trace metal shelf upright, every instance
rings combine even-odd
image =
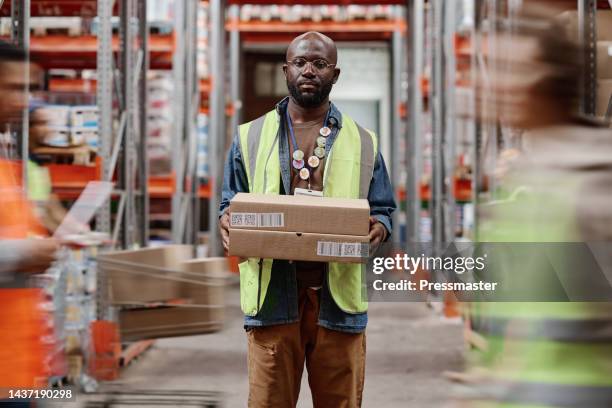
[[[405,155],[406,153],[406,170],[407,174],[405,190],[406,226],[406,243],[413,244],[419,242],[420,218],[421,210],[420,191],[422,167],[421,155],[422,147],[422,135],[423,97],[421,83],[423,68],[424,48],[425,0],[410,0],[407,9],[407,18],[410,36],[408,43],[408,78],[409,82],[407,103],[408,109],[408,114]]]
[[[26,60],[24,66],[24,97],[28,99],[30,76],[30,63],[29,59],[30,37],[29,21],[30,17],[30,0],[14,0],[11,4],[11,40],[18,46],[23,48],[26,53]],[[28,182],[27,167],[29,152],[29,110],[27,105],[22,114],[21,125],[21,137],[17,137],[17,144],[20,156],[22,160],[22,188],[27,191]]]
[[[578,0],[577,4],[578,12],[578,40],[583,48],[583,74],[580,89],[580,105],[581,113],[588,116],[596,116],[597,78],[597,20],[596,18],[598,1],[594,0]]]
[[[102,180],[112,181],[117,169],[117,188],[115,192],[119,197],[116,220],[112,230],[113,241],[123,248],[130,248],[135,245],[146,246],[148,242],[148,178],[146,152],[147,124],[146,111],[146,72],[148,68],[148,27],[146,17],[146,0],[122,0],[120,6],[120,33],[121,41],[119,71],[115,67],[112,44],[112,28],[111,21],[113,5],[113,0],[97,0],[99,23],[97,65],[97,102],[100,114],[100,150],[102,158]],[[97,222],[97,230],[111,233],[111,219],[110,202],[99,211]],[[113,109],[113,89],[116,89],[119,112],[115,115]]]
[[[431,38],[431,63],[432,71],[429,103],[432,126],[432,169],[430,211],[432,222],[432,240],[436,248],[445,243],[453,242],[455,238],[455,212],[456,204],[454,191],[454,173],[456,160],[455,135],[455,97],[456,68],[454,43],[455,35],[455,29],[456,3],[436,0],[430,3],[431,10],[429,31]]]
[[[172,146],[172,166],[175,178],[174,192],[172,198],[172,239],[174,243],[197,244],[200,222],[200,202],[199,198],[200,182],[197,173],[197,117],[199,110],[199,83],[196,66],[197,44],[197,0],[175,2],[175,51],[173,61],[173,71],[175,91],[175,140]],[[211,2],[212,10],[217,2]],[[211,158],[215,156],[211,151]]]
[[[225,22],[226,0],[218,0],[210,3],[211,51],[211,70],[212,84],[210,96],[210,119],[209,126],[210,142],[209,146],[211,194],[209,205],[209,223],[210,227],[209,246],[209,256],[216,256],[222,253],[220,238],[216,227],[221,194],[221,188],[223,176],[223,161],[225,149],[226,122],[225,111],[225,58],[226,54],[225,33]]]

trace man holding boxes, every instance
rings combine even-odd
[[[355,407],[361,405],[365,367],[365,332],[367,317],[364,263],[373,249],[391,234],[391,215],[395,208],[392,188],[375,134],[361,127],[329,102],[329,93],[339,77],[336,46],[330,38],[314,31],[295,37],[286,52],[287,61],[283,68],[290,96],[280,101],[272,111],[253,121],[240,126],[226,162],[220,214],[220,227],[225,251],[248,259],[240,263],[241,299],[248,339],[249,407],[287,407],[296,406],[304,364],[306,363],[314,407]]]

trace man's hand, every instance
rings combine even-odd
[[[21,260],[18,265],[18,272],[33,273],[41,273],[45,271],[56,258],[55,254],[59,248],[58,242],[54,239],[29,239],[24,240],[23,253]]]
[[[222,239],[223,247],[226,255],[228,254],[229,248],[229,221],[230,219],[229,210],[223,214],[219,220],[219,228]]]
[[[375,253],[375,252],[380,244],[382,242],[386,239],[387,231],[383,224],[379,222],[375,217],[369,217],[370,224],[369,237],[371,254]]]

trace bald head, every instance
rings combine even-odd
[[[333,40],[327,36],[318,32],[311,31],[300,35],[293,39],[287,50],[286,55],[288,62],[297,57],[303,57],[307,59],[323,58],[332,64],[337,64],[337,49]]]
[[[315,108],[326,104],[332,88],[338,79],[341,70],[336,66],[337,60],[337,48],[332,39],[318,32],[307,32],[295,38],[290,44],[287,50],[286,57],[287,63],[282,67],[287,81],[288,90],[293,101],[304,108]]]

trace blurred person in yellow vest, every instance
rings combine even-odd
[[[579,87],[581,83],[583,50],[565,34],[565,29],[552,18],[556,14],[543,3],[528,2],[516,20],[512,32],[500,31],[495,45],[498,52],[497,68],[492,76],[492,99],[482,102],[496,105],[502,125],[523,129],[525,151],[508,166],[501,189],[509,194],[496,204],[481,206],[480,242],[529,243],[536,249],[550,243],[561,244],[551,263],[562,264],[574,256],[572,243],[612,241],[612,131],[594,120],[578,116]],[[568,301],[514,301],[471,304],[470,316],[474,329],[486,339],[484,350],[472,353],[469,363],[475,383],[460,406],[479,407],[612,407],[612,302],[574,301],[568,295]],[[514,253],[509,253],[506,264],[492,267],[490,279],[510,279],[520,293],[533,292],[533,287],[539,288],[541,299],[562,299],[550,296],[559,288],[554,275],[557,270],[541,263],[512,263]],[[573,286],[582,286],[588,274],[579,265],[570,276],[569,287],[564,283],[564,289],[571,291]]]
[[[52,192],[52,181],[48,168],[42,165],[46,157],[37,154],[38,147],[43,147],[53,130],[49,124],[53,118],[48,115],[53,114],[39,108],[45,106],[44,102],[37,98],[30,98],[29,105],[29,156],[27,165],[28,183],[27,195],[34,208],[34,212],[42,225],[52,234],[63,221],[67,213],[58,196]],[[35,61],[30,61],[30,91],[34,94],[43,87],[43,74],[42,69]],[[75,231],[88,231],[88,226],[75,226]]]
[[[53,260],[57,247],[56,241],[44,237],[46,232],[34,215],[32,207],[25,195],[20,180],[20,165],[3,157],[0,161],[0,244],[0,343],[0,401],[8,396],[8,389],[24,389],[45,386],[47,381],[46,354],[47,350],[42,337],[48,333],[45,317],[40,306],[43,296],[41,289],[29,288],[27,280],[29,274],[43,272]],[[26,106],[27,97],[24,93],[25,78],[24,67],[26,54],[24,50],[4,42],[0,42],[0,91],[3,95],[0,99],[0,124],[4,126],[20,123],[22,113]],[[2,406],[20,406],[18,401],[4,401]],[[22,406],[28,406],[28,402],[21,402]]]

